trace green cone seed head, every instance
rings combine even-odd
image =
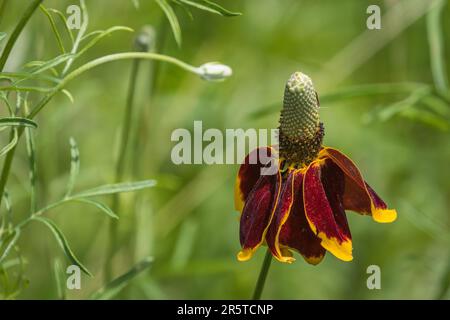
[[[319,100],[311,79],[306,75],[300,72],[295,72],[288,80],[285,87],[283,106],[280,117],[279,138],[281,156],[293,163],[305,165],[315,159],[321,147],[324,133],[323,126],[319,119]]]
[[[286,83],[283,106],[280,123],[282,132],[292,138],[310,138],[314,136],[319,125],[319,105],[315,90],[311,78],[300,72],[295,72]]]

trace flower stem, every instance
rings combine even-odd
[[[120,144],[115,171],[115,181],[116,183],[121,181],[123,176],[126,155],[131,127],[131,123],[133,111],[134,99],[136,88],[136,81],[139,68],[140,60],[136,58],[133,62],[131,71],[130,80],[126,104],[125,114],[123,120]],[[109,227],[109,236],[110,240],[108,254],[105,264],[105,279],[107,283],[112,279],[112,261],[118,242],[118,221],[111,220]],[[112,211],[119,215],[120,199],[118,194],[113,194]]]
[[[133,128],[132,123],[134,111],[134,104],[137,80],[140,67],[141,59],[133,60],[130,76],[128,90],[120,140],[119,151],[117,156],[115,172],[115,183],[119,183],[123,179],[127,152],[129,148]],[[105,263],[105,279],[107,283],[112,280],[113,272],[113,265],[112,261],[118,244],[118,221],[111,220],[109,227],[109,237],[110,241],[107,256]],[[154,39],[153,29],[144,26],[134,40],[134,51],[148,52]],[[120,205],[120,194],[114,193],[112,201],[112,211],[116,213],[119,217]]]
[[[262,292],[263,291],[268,272],[271,264],[272,259],[272,255],[269,249],[267,249],[266,253],[260,272],[254,292],[253,296],[253,300],[260,300]]]
[[[30,5],[25,11],[22,16],[22,17],[16,26],[7,42],[0,58],[0,71],[2,71],[5,65],[11,51],[17,39],[25,26],[38,6],[40,5],[43,0],[34,0]],[[4,5],[2,3],[2,8]]]

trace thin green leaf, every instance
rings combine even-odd
[[[66,275],[64,273],[59,259],[58,258],[54,260],[53,269],[55,280],[57,292],[57,295],[60,300],[65,300],[66,298],[66,292],[65,277]]]
[[[36,202],[37,204],[36,197],[36,171],[37,171],[35,151],[35,145],[33,133],[31,129],[27,128],[25,131],[26,137],[26,141],[27,151],[29,162],[29,169],[30,191],[30,203],[31,201],[30,208],[33,214],[37,209]]]
[[[2,32],[0,32],[0,42],[4,39],[6,38],[7,34],[8,33]]]
[[[119,193],[135,191],[138,190],[153,187],[157,184],[155,180],[146,180],[142,181],[125,183],[109,184],[101,186],[81,192],[76,194],[71,197],[73,198],[80,198],[89,197]]]
[[[2,263],[2,267],[4,270],[17,266],[21,264],[21,260],[19,258],[15,258],[6,261]]]
[[[168,20],[170,25],[176,42],[179,47],[181,46],[182,42],[181,30],[178,19],[173,9],[166,0],[155,0],[156,2],[160,7],[162,9]]]
[[[5,87],[0,87],[0,92],[3,91],[11,91],[28,92],[47,93],[51,91],[51,88],[37,87],[32,87],[14,86],[3,86]]]
[[[227,17],[234,16],[238,16],[243,14],[239,12],[234,12],[230,11],[215,3],[211,1],[207,0],[202,0],[202,2],[208,5],[212,8],[214,8],[220,12],[224,16],[229,16]]]
[[[3,260],[7,257],[11,249],[13,248],[20,236],[20,229],[16,228],[17,229],[14,229],[12,233],[8,234],[2,242],[1,245],[0,250],[0,264],[1,264]]]
[[[179,2],[192,7],[205,11],[223,16],[230,17],[242,15],[241,13],[237,12],[232,12],[224,8],[217,4],[210,1],[202,1],[202,3],[197,2],[188,0],[176,0],[179,1]]]
[[[179,6],[183,9],[190,19],[191,20],[195,19],[194,18],[192,13],[188,7],[184,4],[182,3],[178,0],[172,0],[172,2]]]
[[[72,44],[74,43],[74,39],[73,34],[71,30],[68,26],[66,17],[65,16],[61,11],[54,9],[51,8],[47,10],[57,15],[61,20],[62,21],[66,31],[68,34],[71,40]]]
[[[0,99],[3,100],[3,101],[7,107],[10,114],[11,115],[15,114],[14,113],[13,109],[8,99],[7,93],[5,92],[0,91]]]
[[[85,52],[92,47],[102,39],[107,36],[117,31],[124,31],[133,32],[134,30],[128,27],[122,26],[115,26],[103,31],[96,31],[85,36],[83,39],[87,38],[95,34],[99,34],[91,40],[77,53],[77,57],[81,56]]]
[[[48,227],[54,235],[59,245],[62,249],[67,257],[71,262],[79,267],[86,274],[92,277],[92,275],[89,271],[78,259],[74,254],[69,245],[67,240],[62,232],[53,221],[47,218],[38,216],[32,216],[32,220],[38,221],[42,223]]]
[[[436,88],[439,92],[447,97],[450,97],[448,78],[446,72],[447,68],[446,67],[444,49],[445,48],[442,27],[443,29],[442,17],[444,13],[444,8],[447,2],[444,0],[436,0],[433,8],[428,12],[426,21],[427,23],[427,32],[430,54],[431,70]]]
[[[30,119],[18,117],[6,117],[4,118],[0,118],[0,127],[6,126],[11,127],[19,127],[17,126],[26,127],[36,128],[38,127],[36,123]]]
[[[71,162],[70,169],[70,173],[69,180],[67,185],[67,189],[66,196],[67,197],[71,194],[75,185],[76,179],[79,173],[80,163],[80,157],[79,150],[76,143],[75,139],[71,137],[69,141],[70,145]]]
[[[72,104],[74,103],[74,99],[73,96],[68,90],[64,89],[60,91],[69,99]]]
[[[7,228],[6,227],[7,223],[9,228],[11,226],[12,216],[12,205],[8,190],[7,191],[6,187],[3,196],[3,198],[5,205],[7,215],[2,219],[2,223],[0,227],[0,236],[1,236],[3,231]]]
[[[426,88],[415,90],[411,95],[404,99],[388,106],[383,108],[377,115],[379,120],[384,121],[388,120],[394,116],[411,108],[418,103],[421,99],[431,93],[431,89],[427,87]]]
[[[44,62],[41,64],[36,68],[30,71],[31,75],[36,75],[43,72],[47,70],[55,67],[63,63],[64,63],[70,59],[75,57],[76,55],[72,53],[66,53]],[[30,65],[29,63],[28,66]]]
[[[96,207],[106,214],[110,217],[115,219],[119,219],[119,218],[109,207],[102,203],[91,199],[85,198],[71,198],[72,201],[76,201],[84,203],[89,204]]]
[[[62,80],[56,77],[43,74],[34,76],[31,73],[27,72],[3,72],[1,73],[0,74],[0,79],[6,79],[12,81],[17,78],[20,78],[33,77],[36,79],[43,80],[57,84]],[[39,66],[43,64],[43,62],[36,62],[35,66],[39,64]]]
[[[122,275],[118,277],[109,283],[103,288],[96,292],[91,296],[91,299],[98,300],[105,300],[110,299],[117,295],[124,287],[128,285],[131,280],[144,271],[150,268],[153,263],[153,257],[147,257],[138,263],[128,271]]]
[[[61,51],[63,54],[67,52],[66,51],[63,44],[61,36],[56,26],[56,24],[52,16],[48,10],[42,4],[39,6],[41,10],[46,16],[50,23],[53,33],[54,33]]]
[[[0,157],[4,156],[5,155],[13,148],[14,148],[18,141],[18,135],[17,130],[16,128],[12,129],[14,130],[13,137],[9,143],[0,150]]]
[[[404,110],[401,114],[401,116],[408,118],[415,121],[420,122],[440,130],[443,131],[449,131],[449,120],[445,119],[434,114],[427,110],[422,110],[415,108],[410,109]]]

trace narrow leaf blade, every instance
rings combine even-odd
[[[118,277],[109,283],[103,288],[93,294],[91,298],[97,300],[103,300],[110,299],[117,295],[129,282],[139,274],[151,267],[153,263],[153,257],[147,257],[138,263],[128,271],[122,275]]]
[[[129,192],[147,188],[153,187],[157,184],[155,180],[143,180],[145,181],[130,182],[104,185],[78,193],[72,196],[72,198],[83,198],[96,196],[113,194],[118,193]]]
[[[115,219],[119,219],[119,217],[106,205],[102,203],[91,199],[85,198],[76,198],[72,200],[84,203],[89,204],[96,207],[106,214],[110,217]]]
[[[19,126],[35,128],[36,130],[37,126],[36,122],[33,121],[29,119],[20,117],[6,117],[4,118],[0,118],[0,127],[7,126]]]
[[[58,243],[64,252],[67,257],[71,262],[79,267],[86,274],[92,277],[92,275],[86,267],[80,262],[71,249],[69,245],[67,240],[62,232],[53,221],[44,217],[36,216],[32,218],[32,219],[40,222],[47,226],[51,231],[54,235]]]
[[[159,6],[160,6],[167,18],[171,27],[175,39],[179,47],[181,46],[182,41],[181,30],[178,19],[172,7],[170,6],[166,0],[155,0]]]

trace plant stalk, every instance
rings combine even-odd
[[[20,20],[13,31],[7,42],[0,58],[0,71],[2,71],[4,67],[12,49],[17,39],[34,12],[43,0],[34,0],[30,5],[25,11],[22,16]]]
[[[140,62],[139,58],[133,61],[131,71],[128,92],[126,103],[125,114],[123,118],[123,121],[118,158],[116,163],[114,183],[122,181],[124,171],[127,149],[129,142],[129,138],[131,130],[133,110],[136,87],[136,83]],[[111,281],[113,274],[112,261],[118,242],[118,221],[110,220],[109,229],[109,236],[110,240],[108,254],[105,264],[105,280],[107,283]],[[114,193],[112,203],[112,211],[119,215],[120,207],[120,195]]]
[[[255,300],[260,300],[267,276],[268,272],[269,271],[272,259],[272,255],[270,251],[270,249],[267,249],[265,257],[261,268],[257,282],[252,299]]]

